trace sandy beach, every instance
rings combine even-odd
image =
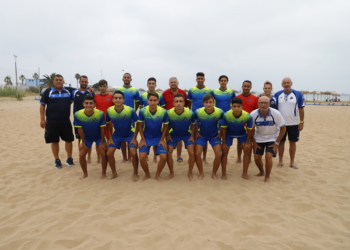
[[[78,179],[82,174],[78,158],[77,141],[74,142],[73,153],[76,167],[55,170],[50,146],[44,143],[44,130],[40,127],[39,104],[33,97],[26,97],[22,102],[9,98],[0,98],[0,167],[0,249],[187,249],[274,249],[278,250],[285,249],[350,249],[350,194],[349,163],[350,107],[316,106],[306,105],[305,110],[305,126],[297,146],[296,162],[299,170],[288,168],[289,155],[287,145],[284,168],[277,168],[277,159],[274,160],[270,184],[263,184],[263,177],[254,177],[258,170],[253,161],[249,168],[250,182],[241,178],[242,164],[237,164],[235,146],[231,149],[228,166],[228,179],[215,181],[210,178],[211,165],[204,165],[206,177],[202,180],[187,181],[187,154],[183,152],[184,162],[174,164],[176,177],[162,184],[154,179],[156,164],[149,161],[152,180],[133,183],[131,179],[132,167],[131,163],[117,164],[118,178],[113,180],[100,180],[101,166],[95,162],[97,153],[93,152],[93,162],[88,165],[89,177],[81,181]],[[64,143],[61,143],[60,158],[65,161]],[[208,160],[212,162],[213,154],[210,147]],[[117,162],[121,161],[121,153],[116,151]],[[167,166],[163,172],[163,176],[168,174]],[[142,178],[144,173],[140,167],[139,173]]]

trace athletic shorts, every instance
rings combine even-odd
[[[188,136],[171,136],[172,140],[173,141],[167,141],[167,145],[172,146],[173,146],[175,149],[179,141],[183,141],[185,145],[186,148],[188,146],[191,145],[195,144],[191,141],[187,141],[190,139],[191,135],[186,135]]]
[[[74,137],[72,129],[72,124],[70,123],[66,123],[62,124],[46,124],[45,132],[44,136],[46,143],[57,143],[60,141],[60,137],[63,141],[70,142],[74,141]]]
[[[136,148],[136,146],[134,144],[130,145],[131,142],[134,136],[134,133],[133,133],[129,136],[124,137],[117,135],[114,132],[112,135],[112,139],[115,145],[112,144],[108,145],[108,148],[116,148],[120,149],[121,147],[122,142],[124,141],[128,143],[128,147]]]
[[[239,144],[245,143],[247,138],[247,135],[246,135],[242,137],[234,137],[227,135],[226,136],[226,142],[227,146],[232,146],[233,142],[233,139],[236,138],[237,138]]]
[[[143,147],[139,149],[139,153],[145,153],[149,154],[149,153],[151,146],[155,146],[156,150],[156,155],[163,154],[167,154],[167,151],[162,145],[158,146],[159,143],[161,138],[145,138],[147,146],[148,147],[144,146]]]
[[[297,142],[299,140],[299,136],[300,132],[299,129],[299,125],[293,125],[291,126],[286,126],[286,132],[282,139],[280,140],[282,141],[286,141],[287,135],[288,133],[288,140],[290,141]]]
[[[98,146],[101,144],[101,137],[94,139],[85,138],[85,145],[89,148],[91,148],[93,143],[94,142],[95,142],[97,147]]]
[[[258,145],[261,149],[257,148],[256,152],[255,153],[255,154],[260,155],[264,155],[264,152],[266,148],[266,152],[268,152],[272,154],[274,158],[275,156],[276,158],[276,154],[274,154],[273,147],[268,147],[274,144],[276,142],[267,142],[265,143],[257,143]]]
[[[196,145],[200,145],[204,148],[205,148],[208,140],[212,147],[213,147],[217,145],[221,145],[221,140],[218,138],[213,138],[215,137],[210,138],[202,137],[197,137],[196,141]]]

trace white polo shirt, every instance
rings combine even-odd
[[[280,128],[285,126],[285,122],[281,114],[278,110],[271,108],[268,109],[268,113],[265,118],[260,114],[260,110],[258,109],[255,110],[250,113],[251,117],[252,115],[253,122],[253,126],[255,126],[255,133],[254,137],[257,143],[274,142],[278,137],[280,132]]]
[[[276,109],[281,113],[285,121],[286,126],[299,125],[299,108],[303,108],[305,105],[303,96],[301,92],[294,90],[287,94],[282,90],[276,93],[273,98],[275,102]]]

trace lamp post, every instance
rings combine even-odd
[[[15,68],[16,82],[16,94],[18,100],[18,84],[17,71],[17,67],[16,60],[17,56],[15,55],[14,54],[15,60]]]

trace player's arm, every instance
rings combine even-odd
[[[276,143],[275,143],[268,147],[273,147],[274,153],[275,154],[279,153],[278,152],[278,146],[281,140],[286,132],[286,126],[282,126],[284,127],[280,127],[280,130],[279,135],[276,140]]]
[[[135,110],[136,112],[139,107],[140,101],[136,100],[138,101],[135,101]]]
[[[300,121],[298,129],[300,130],[298,131],[302,131],[304,126],[304,108],[302,107],[300,108],[298,108]]]
[[[102,150],[106,150],[105,132],[106,124],[106,120],[103,112],[101,110],[100,112],[100,122],[101,138],[101,142],[100,147]]]
[[[79,149],[81,149],[85,148],[87,151],[87,148],[85,142],[84,132],[82,127],[78,127],[78,133],[80,137],[81,142],[79,146]]]
[[[138,121],[137,125],[138,127],[138,132],[140,133],[141,139],[140,143],[139,144],[139,148],[143,148],[141,147],[146,146],[147,148],[147,146],[144,134],[143,127],[143,123],[145,122],[141,121]]]
[[[187,99],[188,107],[190,110],[192,106],[192,100]]]
[[[167,147],[165,140],[166,136],[168,132],[168,128],[169,124],[167,123],[163,123],[163,129],[161,138],[159,144],[158,143],[159,147],[161,144],[165,150]]]
[[[40,105],[40,125],[43,129],[44,128],[46,127],[45,114],[45,107],[46,105],[42,103]]]
[[[196,123],[195,122],[191,124],[191,135],[189,141],[193,141],[191,142],[195,143],[195,135],[196,127]]]

